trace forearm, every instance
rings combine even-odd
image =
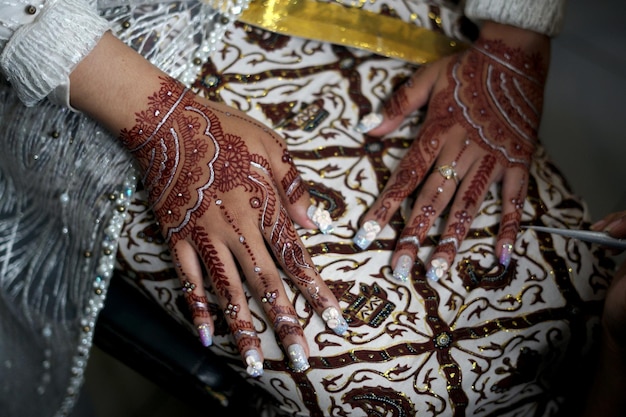
[[[147,107],[147,98],[160,88],[160,80],[165,74],[125,44],[110,33],[106,33],[90,54],[85,57],[70,75],[70,102],[73,107],[99,121],[113,133],[117,133],[123,129],[131,127],[135,122],[135,114]]]

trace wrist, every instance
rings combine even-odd
[[[98,43],[91,53],[83,59],[70,75],[70,102],[74,108],[88,115],[101,123],[115,134],[135,123],[135,113],[142,111],[147,107],[147,97],[158,90],[163,73],[135,51],[126,45],[108,31]]]
[[[500,42],[505,46],[504,53],[517,55],[514,60],[529,60],[539,65],[541,72],[546,75],[549,67],[551,39],[549,36],[530,30],[509,25],[488,21],[482,25],[479,37],[475,43],[479,48],[481,43],[490,42]]]
[[[549,49],[550,43],[550,37],[546,35],[527,29],[520,28],[515,26],[490,21],[486,21],[482,26],[480,32],[480,38],[494,40],[499,39],[514,47],[540,49],[546,48]]]

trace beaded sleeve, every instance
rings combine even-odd
[[[69,75],[72,70],[94,47],[102,35],[109,27],[109,23],[99,15],[95,7],[85,0],[48,0],[38,5],[32,4],[25,4],[25,0],[10,3],[5,0],[2,6],[2,15],[11,16],[10,20],[2,22],[4,35],[10,34],[4,45],[0,58],[0,68],[7,79],[15,89],[21,101],[27,106],[31,106],[53,93],[52,99],[68,105],[68,93]]]
[[[535,31],[550,36],[554,36],[558,34],[562,25],[566,0],[467,0],[465,8],[465,13],[467,17],[473,20],[480,21],[489,20],[522,28]]]

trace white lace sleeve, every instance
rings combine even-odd
[[[2,50],[0,57],[0,70],[16,91],[21,101],[28,106],[32,106],[47,96],[56,102],[69,106],[69,75],[74,68],[93,48],[101,37],[109,28],[109,23],[99,15],[95,5],[88,0],[37,0],[33,2],[26,0],[0,0],[0,46]]]
[[[466,0],[465,13],[467,17],[473,20],[480,21],[489,20],[518,27],[535,31],[550,36],[556,36],[560,31],[564,15],[566,0]]]

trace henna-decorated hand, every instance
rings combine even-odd
[[[427,114],[419,135],[403,158],[379,197],[365,215],[363,225],[353,240],[362,248],[366,248],[398,209],[403,200],[421,185],[420,190],[392,258],[395,278],[406,280],[417,257],[417,251],[436,219],[452,201],[448,218],[439,242],[427,265],[427,277],[437,280],[446,274],[491,184],[496,181],[502,181],[502,217],[496,245],[496,256],[504,267],[508,266],[519,226],[523,205],[527,192],[529,166],[537,143],[537,133],[541,117],[544,87],[549,55],[549,38],[532,32],[493,23],[486,23],[477,42],[470,49],[420,68],[385,104],[382,115],[370,114],[362,120],[357,129],[375,136],[385,135],[395,129],[407,115],[428,104]],[[368,227],[375,232],[366,233]]]
[[[74,105],[106,123],[114,131],[121,131],[120,140],[136,158],[143,174],[142,180],[162,231],[167,241],[202,343],[207,346],[212,343],[213,321],[204,287],[203,266],[208,273],[208,280],[214,291],[250,375],[257,376],[263,372],[263,356],[242,282],[243,277],[253,294],[261,303],[288,355],[295,372],[308,369],[308,345],[294,308],[286,293],[276,265],[276,260],[314,309],[338,335],[347,331],[347,322],[342,316],[338,302],[317,271],[292,222],[291,217],[303,226],[326,228],[327,223],[316,224],[316,206],[309,207],[309,194],[281,138],[272,131],[239,111],[197,96],[173,79],[166,76],[115,39],[105,38],[74,75],[72,100]],[[91,71],[104,77],[98,67],[119,69],[111,61],[123,68],[137,68],[134,81],[110,79],[117,93],[99,90],[106,98],[94,95],[93,86],[84,83],[95,79]]]

